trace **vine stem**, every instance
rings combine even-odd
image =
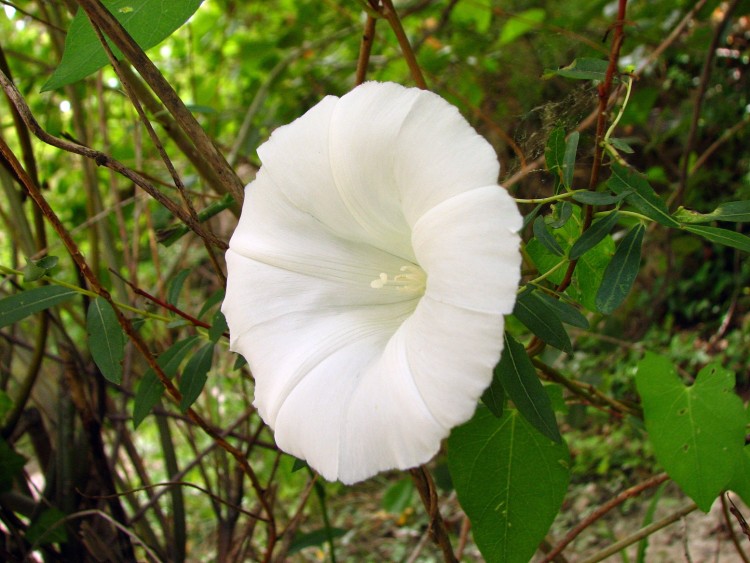
[[[179,403],[182,398],[181,393],[159,365],[142,337],[91,269],[80,250],[40,190],[32,181],[5,141],[0,136],[0,152],[23,184],[29,195],[60,238],[81,274],[96,294],[106,300],[115,312],[119,323],[126,334],[154,372],[172,399]],[[271,506],[257,476],[241,451],[227,442],[221,434],[190,407],[187,411],[188,417],[194,422],[221,447],[235,458],[249,478],[263,508],[268,515],[268,550],[265,560],[270,560],[270,555],[276,540],[276,527]]]
[[[598,552],[591,557],[586,559],[581,563],[597,563],[633,544],[661,529],[681,519],[688,514],[696,510],[698,507],[693,501],[674,513],[652,524],[641,529],[635,533],[621,540]]]
[[[541,563],[550,563],[556,557],[561,554],[565,547],[573,541],[581,532],[610,511],[624,502],[628,499],[638,495],[647,489],[655,487],[669,479],[669,477],[666,473],[662,473],[651,478],[644,482],[627,489],[597,509],[569,532],[562,541],[557,544],[553,550],[546,554]]]
[[[453,550],[445,523],[440,513],[435,485],[429,472],[423,465],[409,470],[424,506],[430,519],[429,532],[437,546],[441,549],[445,563],[459,563],[455,555]]]
[[[355,80],[355,86],[363,83],[366,79],[367,68],[369,63],[375,32],[377,19],[368,13],[361,41],[357,65]]]

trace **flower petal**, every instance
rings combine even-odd
[[[427,274],[426,295],[438,301],[473,310],[499,314],[508,314],[512,311],[519,280],[521,260],[519,249],[520,240],[516,232],[521,227],[522,219],[512,199],[505,190],[497,186],[486,186],[457,195],[434,207],[419,219],[414,226],[412,241],[418,262]]]

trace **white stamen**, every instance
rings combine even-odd
[[[389,278],[387,273],[380,273],[378,278],[369,283],[373,289],[393,288],[399,291],[406,291],[416,293],[423,293],[426,286],[426,275],[424,271],[417,266],[411,265],[406,265],[399,268],[402,273]]]

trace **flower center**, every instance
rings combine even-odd
[[[379,277],[370,283],[371,287],[375,289],[391,288],[405,292],[423,294],[426,286],[426,274],[421,268],[415,265],[405,265],[400,268],[400,273],[390,278],[387,273],[380,273]]]

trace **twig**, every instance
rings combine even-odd
[[[641,529],[637,532],[621,540],[598,552],[591,557],[586,559],[581,563],[597,563],[633,544],[661,529],[677,521],[698,508],[696,504],[692,502],[671,515]]]
[[[440,513],[437,495],[434,483],[428,470],[424,466],[420,466],[409,470],[424,506],[430,519],[429,530],[434,542],[441,549],[445,563],[459,563],[453,551],[447,529]]]
[[[629,488],[619,494],[615,497],[598,508],[591,514],[576,526],[548,553],[545,556],[541,563],[548,563],[554,560],[564,549],[569,544],[584,530],[610,511],[624,502],[628,499],[636,496],[648,489],[657,486],[670,478],[665,472],[651,478],[644,482]]]
[[[730,512],[736,519],[742,531],[750,541],[750,527],[729,496],[728,491],[720,495],[722,506],[722,510],[726,525],[733,543],[738,554],[744,563],[750,563],[750,559],[742,548],[739,539],[734,530],[730,516]],[[731,503],[731,508],[728,504]]]
[[[366,75],[375,33],[376,23],[377,19],[368,13],[364,30],[362,36],[356,70],[355,85],[361,85],[366,79]]]
[[[696,140],[702,107],[712,70],[717,48],[727,26],[740,0],[733,0],[726,8],[722,19],[715,31],[708,49],[695,99],[693,103],[693,112],[687,139],[680,168],[680,175],[678,187],[669,199],[668,203],[672,209],[681,203],[686,190],[689,176],[689,167],[690,155]]]
[[[382,0],[381,13],[388,22],[395,34],[403,55],[410,70],[413,80],[420,89],[428,89],[420,67],[410,43],[393,4],[392,0]]]

